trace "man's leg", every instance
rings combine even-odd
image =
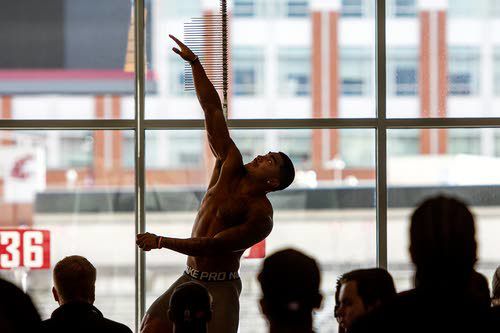
[[[239,298],[242,287],[241,280],[238,280],[222,282],[209,282],[204,284],[209,290],[213,299],[213,314],[208,326],[208,333],[237,333],[239,322]]]
[[[147,311],[142,321],[140,333],[173,333],[173,323],[169,320],[168,315],[169,304],[171,296],[176,287],[183,283],[193,280],[188,276],[183,274],[180,278],[173,283],[167,291],[154,301]]]

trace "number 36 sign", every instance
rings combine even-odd
[[[21,229],[0,229],[0,269],[11,269],[21,267],[32,269],[50,269],[50,232],[47,230]]]

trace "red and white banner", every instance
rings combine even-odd
[[[0,149],[0,159],[2,160],[4,185],[4,202],[9,203],[31,203],[34,201],[36,192],[44,190],[46,185],[46,168],[44,151],[40,148],[23,148],[15,147],[13,148],[4,148]]]
[[[50,269],[50,231],[46,230],[24,229],[0,229],[0,269],[7,270],[22,267],[33,269]]]
[[[247,259],[256,259],[265,258],[266,252],[266,241],[265,239],[260,242],[254,245],[249,249],[246,250],[244,254],[244,258]]]

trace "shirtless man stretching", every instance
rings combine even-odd
[[[295,173],[291,160],[283,152],[272,152],[258,157],[244,166],[241,153],[231,138],[223,115],[221,102],[217,92],[207,76],[196,55],[185,45],[172,35],[169,35],[178,45],[173,51],[191,64],[197,96],[205,115],[205,124],[210,148],[216,159],[215,165],[206,194],[203,199],[196,217],[190,238],[182,239],[158,236],[150,233],[139,234],[136,238],[137,245],[145,251],[166,248],[187,255],[187,268],[183,275],[161,296],[149,308],[142,322],[141,333],[172,332],[172,324],[168,318],[168,309],[170,296],[175,287],[185,282],[195,280],[205,285],[213,296],[213,316],[209,326],[209,332],[218,333],[236,333],[238,328],[239,314],[239,297],[241,290],[241,281],[238,274],[241,256],[246,249],[266,238],[271,232],[273,225],[273,207],[265,194],[284,189],[292,183]]]

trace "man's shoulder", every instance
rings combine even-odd
[[[130,328],[123,324],[103,317],[102,320],[103,326],[104,326],[109,329],[108,332],[128,333],[132,332]]]
[[[265,219],[271,223],[273,218],[273,208],[271,203],[267,197],[264,196],[251,201],[248,211],[248,216],[251,221],[256,219],[261,221]]]
[[[88,320],[81,326],[72,328],[73,332],[87,331],[90,329],[94,330],[97,333],[105,332],[110,333],[132,333],[131,329],[125,325],[103,317],[99,317],[89,321]],[[53,332],[51,333],[64,332],[68,332],[68,321],[57,320],[53,318],[49,318],[41,322],[41,332],[46,333]],[[71,323],[73,324],[80,325],[77,323]]]

